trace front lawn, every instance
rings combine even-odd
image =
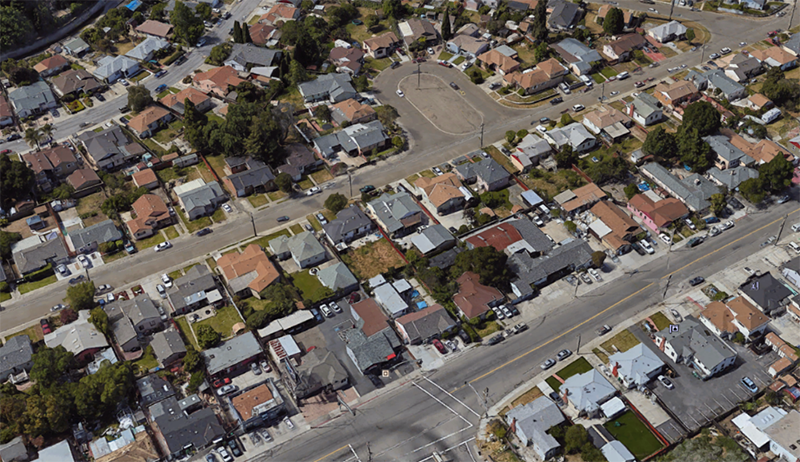
[[[288,237],[292,236],[288,229],[283,229],[276,232],[260,238],[254,241],[254,243],[259,244],[263,249],[269,249],[269,241],[277,238],[282,235]]]
[[[32,343],[40,342],[43,338],[43,333],[40,325],[34,325],[23,330],[13,333],[5,338],[6,343],[10,338],[15,337],[21,335],[27,335],[30,339]]]
[[[593,73],[595,74],[591,74],[592,79],[596,82],[594,83],[601,84],[603,83],[607,80],[599,73]]]
[[[218,209],[213,213],[211,218],[212,218],[214,223],[220,223],[224,221],[225,221],[226,217],[225,211],[220,208],[221,209]]]
[[[505,155],[498,149],[494,145],[488,146],[483,149],[485,151],[497,162],[504,168],[508,171],[512,173],[518,172],[518,169],[514,166],[509,157]]]
[[[439,55],[438,59],[444,61],[446,61],[452,58],[453,56],[453,54],[446,51],[442,51]]]
[[[202,350],[197,343],[192,330],[189,324],[188,320],[186,316],[176,317],[175,319],[182,334],[183,338],[191,342],[196,351],[202,351]]]
[[[374,59],[367,57],[364,62],[364,68],[369,69],[373,69],[379,72],[383,71],[391,65],[392,61],[390,58]]]
[[[136,243],[136,247],[141,250],[148,248],[153,247],[165,241],[164,237],[161,233],[157,233],[151,237],[145,239],[137,240]]]
[[[600,73],[607,78],[610,78],[615,76],[618,75],[617,71],[612,67],[604,67],[604,68],[600,70]]]
[[[189,221],[187,216],[182,210],[178,209],[178,213],[183,221],[189,232],[189,233],[193,233],[203,228],[211,226],[211,218],[207,216],[201,217],[193,221]]]
[[[624,330],[612,338],[601,344],[601,348],[612,354],[618,351],[623,352],[632,348],[640,343],[632,333],[627,330]],[[616,347],[617,351],[613,348]]]
[[[261,207],[269,202],[269,200],[265,194],[257,194],[255,195],[250,195],[247,199],[251,205],[255,208]]]
[[[192,326],[195,332],[203,325],[209,325],[225,339],[232,337],[233,335],[232,327],[237,323],[243,322],[237,311],[231,304],[220,309],[216,310],[216,315],[203,320],[196,323]]]
[[[295,235],[302,233],[304,230],[302,225],[298,223],[293,225],[289,228],[291,232]]]
[[[494,333],[502,330],[502,326],[496,321],[486,321],[481,328],[477,327],[476,326],[475,330],[478,335],[482,338],[486,338]]]
[[[314,186],[313,182],[307,177],[309,176],[303,176],[299,182],[297,182],[298,186],[302,189],[305,190],[309,189]]]
[[[464,56],[460,56],[453,60],[452,64],[455,66],[457,66],[463,63],[466,59]]]
[[[12,297],[13,296],[9,293],[5,292],[0,292],[0,303],[4,302],[11,299]]]
[[[267,193],[269,200],[273,201],[277,201],[282,199],[286,197],[288,193],[278,190]]]
[[[311,177],[317,185],[322,184],[333,179],[333,175],[326,169],[322,169],[317,171],[310,174]]]
[[[612,435],[631,451],[638,460],[643,460],[663,447],[663,445],[650,430],[633,412],[629,410],[617,418],[605,423],[604,426]]]
[[[305,270],[291,275],[293,279],[293,285],[301,292],[301,297],[305,300],[310,300],[315,303],[324,298],[327,294],[322,290],[324,287],[315,275],[310,274],[309,270]]]
[[[164,229],[164,231],[168,239],[175,239],[179,237],[179,233],[177,230],[175,225],[174,225]]]
[[[21,294],[24,294],[32,291],[46,286],[53,283],[57,282],[57,278],[55,274],[37,281],[32,282],[24,283],[18,286],[18,289]]]
[[[667,317],[662,312],[658,312],[650,316],[650,319],[654,322],[656,326],[659,331],[666,329],[671,323]]]
[[[592,370],[592,366],[585,358],[581,357],[560,370],[554,374],[566,381],[570,377],[584,373]]]
[[[137,83],[142,80],[151,75],[151,74],[148,70],[142,69],[142,71],[138,74],[131,78],[126,79],[128,80],[128,81],[133,83]]]
[[[362,246],[355,249],[351,249],[341,255],[342,259],[345,263],[359,280],[363,280],[368,279],[383,273],[392,268],[404,266],[405,262],[386,239],[385,238]]]

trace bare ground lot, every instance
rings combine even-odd
[[[483,121],[483,114],[474,107],[462,96],[460,92],[450,88],[448,83],[436,76],[423,73],[420,78],[419,90],[417,86],[417,77],[413,75],[407,77],[400,81],[399,87],[405,94],[408,101],[428,120],[439,130],[452,135],[458,135],[472,133],[480,129],[480,125]]]

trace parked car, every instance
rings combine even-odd
[[[199,237],[207,235],[213,232],[214,231],[210,228],[204,228],[202,229],[195,234]]]
[[[285,222],[290,220],[290,217],[286,216],[280,216],[282,217],[278,217],[277,220],[279,222]]]
[[[596,329],[596,334],[599,336],[601,336],[607,333],[611,330],[611,327],[607,325],[604,325]]]
[[[491,338],[487,341],[487,345],[495,345],[503,341],[506,338],[501,334],[500,334]]]
[[[332,301],[329,305],[329,306],[334,312],[338,313],[342,313],[343,311],[341,307],[334,301]]]
[[[231,393],[239,389],[236,385],[228,384],[230,385],[225,385],[221,387],[218,391],[218,395],[221,396]]]
[[[729,205],[736,210],[740,210],[744,208],[744,205],[734,197],[731,197],[727,199],[728,206]]]
[[[261,360],[259,364],[260,366],[264,371],[264,372],[268,373],[272,371],[271,367],[266,359],[262,360]]]
[[[442,354],[446,354],[447,353],[447,349],[445,347],[439,339],[433,339],[432,342],[433,346]]]
[[[513,317],[513,314],[510,309],[505,305],[503,305],[500,307],[503,313],[506,318],[510,318]]]
[[[173,284],[173,282],[169,275],[165,274],[162,274],[161,277],[162,282],[163,282],[166,287],[167,288],[171,288]]]
[[[537,226],[541,227],[545,225],[545,224],[542,220],[538,215],[534,215],[533,217],[533,221]]]
[[[359,189],[359,192],[364,193],[369,193],[375,190],[376,189],[375,186],[371,185],[367,185]]]
[[[159,252],[168,249],[172,247],[172,245],[169,241],[165,241],[165,242],[158,244],[155,248],[155,252]]]
[[[586,273],[578,273],[580,274],[580,278],[583,282],[587,284],[591,284],[593,283],[591,277]]]
[[[641,247],[646,253],[651,255],[655,252],[653,248],[649,242],[643,239],[643,240],[639,241],[639,244]]]
[[[660,239],[665,243],[669,245],[672,242],[671,237],[664,233],[660,233],[659,236]]]
[[[391,69],[394,69],[402,65],[401,64],[399,61],[394,61],[390,66]]]
[[[367,376],[375,387],[378,388],[382,388],[384,385],[383,381],[377,376],[373,374],[367,374]]]
[[[556,364],[556,361],[552,359],[548,359],[543,363],[542,363],[540,367],[542,370],[546,370],[550,368]]]
[[[559,351],[557,355],[558,360],[560,361],[565,359],[571,355],[573,353],[568,349],[564,349],[560,351]]]
[[[321,312],[327,317],[330,318],[334,316],[333,312],[328,307],[326,304],[322,304],[320,307]]]
[[[559,96],[550,100],[550,104],[553,105],[559,104],[559,103],[563,102],[563,98]]]
[[[493,307],[492,310],[495,314],[497,319],[500,320],[505,319],[505,316],[502,311],[499,307]]]
[[[90,265],[90,263],[88,259],[85,255],[79,255],[78,258],[78,260],[83,268],[88,268]]]
[[[256,362],[254,362],[250,364],[250,368],[252,372],[256,375],[261,375],[262,373],[262,371],[259,366]]]
[[[264,441],[268,443],[272,441],[272,438],[270,433],[269,432],[266,428],[262,428],[257,430],[258,433]]]
[[[165,287],[161,284],[157,284],[156,288],[159,294],[162,299],[165,299],[167,296]]]
[[[223,462],[229,462],[233,460],[233,458],[224,446],[217,447],[217,451],[223,460]]]
[[[108,293],[106,296],[106,300],[109,304],[110,303],[115,301],[115,295],[112,293]]]
[[[638,241],[640,242],[635,242],[631,244],[632,249],[635,251],[640,255],[642,256],[646,255],[646,253],[644,249],[643,249],[641,245],[643,241]]]
[[[160,78],[164,76],[169,71],[165,70],[160,70],[162,71],[158,71],[155,75],[156,78]]]
[[[66,276],[70,274],[70,273],[66,265],[61,264],[57,266],[57,270],[62,276]]]
[[[597,270],[593,268],[590,268],[589,267],[588,272],[595,280],[599,282],[602,281],[602,278]]]
[[[716,217],[715,217],[711,216],[713,217],[708,217],[703,220],[708,224],[718,223],[721,221]]]
[[[306,192],[306,196],[311,196],[321,192],[321,191],[320,187],[316,186],[315,185]]]
[[[113,288],[112,286],[107,284],[102,284],[104,285],[100,285],[96,290],[97,293],[100,294],[105,293],[112,290]]]
[[[64,305],[60,303],[58,304],[53,306],[50,310],[52,312],[56,312],[61,310],[65,308],[65,305]]]
[[[672,383],[669,379],[662,375],[659,375],[657,379],[663,385],[668,389],[674,389],[674,385]]]
[[[746,389],[752,393],[757,393],[758,389],[757,385],[753,382],[753,380],[746,376],[741,379],[741,383]]]
[[[693,285],[693,287],[703,283],[706,280],[702,277],[700,276],[696,276],[698,277],[692,278],[689,282],[692,287]]]
[[[289,429],[293,429],[295,428],[293,422],[288,418],[290,417],[285,417],[283,420],[283,421]]]
[[[687,247],[692,248],[698,245],[703,242],[703,238],[699,236],[696,236],[692,238],[687,242]]]
[[[685,224],[692,230],[696,230],[696,227],[694,223],[691,219],[687,218],[685,219],[684,220]]]
[[[572,110],[575,112],[579,112],[585,109],[586,108],[582,105],[580,104],[576,104],[572,106]]]
[[[242,455],[242,453],[240,449],[234,439],[232,439],[228,441],[228,446],[233,454],[234,457],[238,457]]]

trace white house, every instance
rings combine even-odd
[[[544,133],[544,138],[558,149],[566,145],[570,145],[574,151],[583,152],[593,149],[598,143],[596,138],[587,130],[585,126],[579,123],[575,122],[560,128],[555,128]]]
[[[683,363],[690,366],[705,380],[717,375],[734,364],[736,359],[737,355],[723,340],[713,334],[702,325],[695,318],[688,316],[678,326],[677,332],[667,328],[655,334],[655,342],[668,357],[677,363]]]
[[[657,99],[648,93],[641,92],[638,96],[633,99],[630,103],[626,103],[627,115],[643,126],[648,126],[663,120],[663,112]]]
[[[639,344],[626,351],[613,354],[609,358],[609,365],[613,376],[617,378],[625,387],[630,388],[646,385],[650,381],[656,377],[662,372],[665,365],[652,350],[640,342]]]

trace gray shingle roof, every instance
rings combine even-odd
[[[248,169],[228,176],[227,178],[237,190],[248,188],[256,188],[266,186],[276,178],[270,167],[262,162],[255,160],[248,160]]]
[[[706,173],[710,178],[725,186],[730,190],[737,188],[741,183],[749,179],[758,178],[759,174],[758,171],[749,167],[741,166],[730,168],[724,170],[719,170],[716,166],[709,169]]]
[[[138,63],[132,59],[126,56],[106,56],[98,62],[98,66],[94,72],[94,75],[98,78],[102,80],[106,79],[116,73],[121,71],[125,72],[138,66]]]
[[[667,23],[656,26],[647,31],[659,40],[663,40],[673,35],[679,36],[684,34],[688,31],[686,27],[677,21],[672,21]]]
[[[56,101],[55,97],[46,82],[38,81],[29,85],[19,88],[8,93],[8,99],[13,105],[17,112],[26,111],[31,111],[39,109],[40,107]]]
[[[668,327],[655,335],[666,339],[679,356],[685,357],[692,356],[707,368],[712,369],[727,358],[736,354],[723,341],[708,330],[692,316],[687,316],[679,325],[679,329],[672,333]]]
[[[508,412],[505,417],[507,424],[516,421],[516,433],[528,442],[535,441],[540,451],[539,457],[545,456],[552,450],[561,446],[555,438],[546,433],[551,427],[564,423],[565,418],[557,406],[548,397],[540,397],[525,405],[515,407]]]
[[[174,329],[169,329],[155,334],[150,344],[153,348],[156,359],[163,363],[165,359],[177,354],[183,354],[187,352],[185,345],[178,331]]]
[[[314,80],[299,84],[298,88],[301,94],[305,97],[310,97],[314,95],[327,94],[336,99],[335,97],[345,93],[356,94],[355,88],[352,86],[350,74],[342,74],[334,73],[323,75]]]
[[[517,252],[508,259],[508,266],[517,277],[512,283],[516,286],[523,296],[530,295],[532,291],[531,287],[534,283],[566,269],[586,264],[591,258],[592,249],[586,242],[580,239],[573,240],[556,248],[547,255],[536,258],[532,258],[527,252]]]
[[[300,261],[308,259],[325,252],[324,248],[317,239],[311,232],[306,231],[290,237],[282,236],[270,241],[269,245],[274,254],[278,255],[288,252],[296,259]]]
[[[225,196],[225,195],[220,186],[216,181],[212,181],[198,188],[185,192],[179,196],[188,212],[189,211],[198,208],[204,208],[212,205],[214,201]]]
[[[129,155],[125,147],[132,143],[127,137],[119,126],[115,125],[111,128],[99,132],[89,131],[85,132],[77,137],[83,142],[87,150],[88,155],[97,163],[103,160],[110,160],[110,158],[117,156],[121,156],[125,157]]]
[[[0,458],[5,462],[25,461],[29,458],[26,447],[22,440],[22,436],[18,436],[5,444],[0,445]]]
[[[455,325],[455,321],[449,316],[445,308],[440,305],[436,304],[419,311],[402,316],[396,319],[397,323],[402,324],[411,342],[427,339],[440,334]]]
[[[343,236],[350,232],[354,232],[363,227],[372,225],[372,222],[360,208],[356,206],[352,206],[344,209],[338,213],[336,219],[324,225],[323,228],[333,242],[338,242],[342,240]]]
[[[300,366],[296,368],[299,378],[295,392],[296,397],[308,396],[317,390],[329,385],[344,383],[348,380],[348,375],[346,370],[333,353],[324,348],[318,347],[306,353]]]
[[[648,163],[641,167],[642,171],[652,178],[664,185],[674,195],[685,204],[694,211],[698,211],[703,210],[710,206],[709,200],[710,196],[719,192],[719,188],[708,180],[698,174],[694,174],[682,180],[679,179],[658,163]]]
[[[489,158],[476,162],[463,164],[456,167],[457,172],[468,181],[474,178],[479,178],[488,184],[508,178],[511,175],[502,166],[493,159]]]
[[[131,320],[136,325],[145,320],[156,318],[160,319],[160,314],[154,302],[145,294],[137,296],[131,300],[124,300],[120,302],[121,309]]]
[[[443,225],[437,224],[429,226],[420,233],[412,236],[411,240],[413,244],[423,255],[433,251],[455,243],[455,238]]]
[[[64,46],[66,48],[72,53],[79,54],[84,51],[89,49],[89,45],[85,41],[79,37],[76,38],[65,43]]]
[[[593,62],[600,61],[603,59],[597,51],[588,47],[578,40],[571,38],[567,38],[553,46],[561,55],[565,54],[568,56],[561,56],[570,63],[573,63],[577,61],[581,61],[587,64]]]
[[[22,274],[26,274],[44,267],[51,261],[57,261],[67,258],[68,252],[64,245],[60,235],[52,239],[19,251],[12,251],[14,261],[18,269]]]
[[[523,240],[536,252],[546,252],[553,248],[554,244],[541,229],[528,219],[526,218],[522,218],[517,220],[512,220],[508,222],[510,224],[519,232]]]
[[[731,143],[727,137],[723,135],[710,135],[703,137],[703,140],[708,143],[712,150],[719,156],[730,163],[735,163],[738,161],[746,165],[753,163],[755,159],[753,159]]]
[[[748,296],[767,314],[775,310],[781,309],[786,305],[788,298],[792,296],[792,292],[784,285],[770,274],[770,271],[759,276],[750,278],[743,284],[739,288],[740,292]]]
[[[320,281],[324,286],[329,288],[334,291],[346,288],[358,283],[358,281],[343,262],[338,262],[334,264],[318,271],[317,276]]]
[[[246,68],[248,65],[259,66],[272,66],[276,61],[280,59],[282,52],[279,50],[268,49],[251,44],[234,44],[230,57],[225,61],[233,61]]]
[[[344,128],[343,132],[347,134],[352,141],[359,148],[363,150],[384,142],[389,137],[384,133],[382,124],[379,120],[375,120],[361,124],[355,124]]]
[[[221,343],[219,346],[204,351],[202,354],[205,360],[207,371],[209,375],[214,375],[226,369],[234,366],[261,353],[262,349],[259,343],[252,332],[247,332],[243,334]]]
[[[112,242],[117,240],[121,240],[123,236],[121,231],[117,228],[113,221],[109,219],[83,229],[73,232],[69,234],[75,250],[97,243],[98,245],[107,242]]]
[[[147,59],[152,53],[170,47],[170,42],[160,38],[152,36],[148,36],[146,39],[127,53],[124,55],[134,59],[143,60]]]
[[[660,111],[661,109],[658,100],[650,94],[642,92],[636,97],[635,97],[631,104],[633,104],[636,110],[642,117],[646,118],[655,112]]]
[[[584,411],[592,413],[598,410],[601,404],[615,394],[616,390],[612,384],[595,368],[587,372],[569,377],[560,387],[560,391],[567,393],[569,401],[580,411]]]
[[[31,360],[33,351],[30,339],[27,335],[19,335],[14,337],[9,338],[6,342],[0,349],[0,380],[4,381],[8,379],[8,375],[19,368],[23,368],[29,371],[29,367],[25,367]]]
[[[368,338],[360,329],[349,329],[344,332],[344,337],[347,349],[352,353],[351,358],[355,358],[356,366],[363,372],[374,366],[385,362],[389,356],[394,354],[393,344],[399,346],[399,341],[394,333],[391,329],[384,329],[378,333]],[[393,342],[391,337],[394,337]]]
[[[176,311],[184,308],[188,305],[187,300],[193,297],[199,292],[207,292],[216,289],[216,282],[213,276],[205,265],[196,265],[186,272],[184,276],[175,280],[173,287],[168,290],[170,301]]]
[[[579,123],[575,122],[560,128],[555,128],[547,132],[547,135],[554,140],[559,148],[567,144],[576,149],[579,146],[586,141],[595,139],[595,137],[587,130],[585,126]]]
[[[618,372],[621,377],[625,377],[628,383],[639,385],[644,385],[649,382],[653,373],[664,367],[664,363],[650,348],[641,343],[626,351],[613,354],[609,357],[609,364],[612,368],[617,364],[619,365]]]
[[[386,228],[389,233],[393,233],[404,228],[404,226],[401,220],[414,214],[422,213],[421,209],[411,196],[404,192],[393,195],[385,194],[367,204],[374,212]]]
[[[704,75],[708,80],[711,85],[715,88],[717,88],[727,97],[740,93],[745,89],[742,85],[726,76],[722,69],[716,69],[705,73]]]
[[[226,434],[213,410],[209,408],[204,408],[187,415],[181,412],[177,400],[173,397],[168,400],[170,408],[176,412],[162,414],[155,419],[156,423],[166,442],[172,454],[179,452],[188,446],[196,448],[201,448],[207,446],[215,439]]]
[[[782,44],[784,48],[786,48],[790,50],[796,55],[800,54],[800,34],[794,34],[790,39]]]
[[[137,338],[137,333],[130,319],[126,317],[121,317],[111,325],[111,330],[116,341],[119,345],[123,345],[132,340]]]
[[[563,28],[568,28],[571,26],[575,25],[581,14],[580,8],[575,3],[564,1],[559,1],[554,7],[548,19],[551,25]]]

